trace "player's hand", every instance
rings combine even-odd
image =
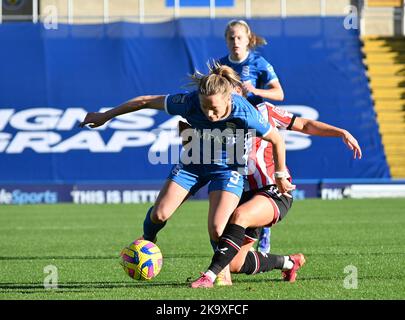
[[[280,192],[280,193],[289,198],[293,198],[292,197],[288,192],[296,189],[296,185],[291,184],[290,181],[285,178],[277,178],[275,179],[277,187]]]
[[[110,119],[107,117],[105,113],[95,112],[87,113],[87,114],[85,118],[80,124],[79,126],[82,128],[87,125],[89,125],[90,128],[95,128],[101,126]]]
[[[360,159],[362,158],[362,152],[360,147],[356,139],[347,131],[345,131],[343,136],[342,138],[344,143],[353,151],[353,156],[355,160],[357,158]]]

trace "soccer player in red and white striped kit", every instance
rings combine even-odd
[[[285,217],[293,202],[292,195],[283,195],[278,191],[275,183],[276,179],[287,177],[291,180],[290,172],[275,172],[273,154],[271,145],[259,138],[255,138],[256,149],[249,156],[248,165],[251,174],[247,178],[248,183],[239,205],[231,217],[221,237],[211,263],[206,272],[201,274],[200,278],[190,284],[192,288],[206,287],[213,287],[216,276],[229,264],[231,273],[240,273],[253,274],[270,271],[274,269],[282,270],[282,276],[284,280],[291,282],[295,281],[298,269],[306,262],[303,254],[296,254],[287,256],[262,253],[251,250],[260,232],[260,227],[274,225]],[[312,135],[331,137],[341,137],[343,141],[353,152],[353,157],[361,159],[362,155],[361,149],[356,139],[346,130],[318,121],[298,117],[283,109],[266,102],[256,106],[264,117],[271,124],[276,127]],[[228,285],[233,284],[229,278]]]

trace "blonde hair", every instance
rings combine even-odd
[[[257,47],[262,46],[267,44],[267,42],[263,37],[259,36],[252,32],[250,27],[249,26],[246,21],[242,20],[231,20],[227,25],[226,29],[225,30],[225,37],[226,39],[231,27],[237,26],[243,26],[245,29],[248,36],[249,41],[248,48],[251,50],[256,48]]]
[[[242,84],[239,75],[230,67],[219,63],[215,61],[212,64],[208,63],[209,73],[205,75],[197,71],[192,75],[190,76],[192,84],[197,86],[197,90],[200,95],[208,96],[218,94],[226,95],[230,95],[235,87],[242,87]]]

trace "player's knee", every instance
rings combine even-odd
[[[217,242],[219,241],[221,234],[218,230],[213,230],[210,235],[211,240],[213,240]]]
[[[210,236],[211,240],[218,241],[222,235],[224,228],[221,226],[217,225],[213,225],[211,229],[210,227]]]
[[[167,221],[170,217],[171,216],[171,212],[163,207],[159,207],[161,206],[158,207],[152,211],[151,218],[151,220],[155,223],[163,223]]]
[[[230,269],[230,272],[233,273],[239,273],[241,268],[243,264],[243,261],[241,264],[241,261],[234,259],[233,259],[229,265]]]
[[[232,215],[230,221],[231,223],[236,224],[243,226],[248,226],[249,224],[250,217],[249,212],[245,211],[247,210],[242,210],[239,208],[237,208]]]

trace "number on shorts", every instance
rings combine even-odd
[[[241,176],[239,172],[235,171],[232,171],[231,173],[232,177],[230,178],[230,182],[236,185],[238,185],[239,180]]]

